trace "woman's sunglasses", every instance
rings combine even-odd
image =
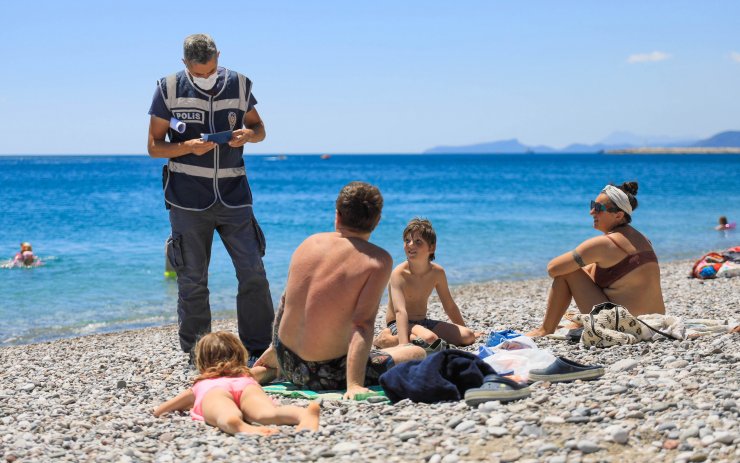
[[[614,213],[620,211],[620,209],[616,208],[609,208],[603,204],[595,201],[591,200],[590,205],[590,210],[594,210],[598,213],[603,212],[605,211]]]

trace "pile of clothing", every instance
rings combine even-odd
[[[714,251],[706,254],[696,261],[692,267],[691,276],[696,278],[705,279],[720,277],[727,277],[740,276],[740,246],[735,246],[721,252]]]

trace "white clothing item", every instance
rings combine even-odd
[[[602,191],[606,194],[613,203],[621,210],[630,215],[631,215],[633,211],[628,198],[627,194],[620,189],[612,185],[606,185]]]
[[[501,344],[491,349],[494,354],[482,359],[487,363],[499,374],[511,371],[516,375],[525,380],[529,378],[529,371],[533,369],[539,369],[546,368],[557,359],[549,350],[539,349],[532,339],[526,336],[520,336],[505,341]]]
[[[686,327],[682,319],[679,317],[660,314],[645,314],[637,317],[637,318],[656,330],[659,330],[678,339],[686,339]],[[666,339],[662,335],[650,329],[645,329],[639,337],[640,341]]]

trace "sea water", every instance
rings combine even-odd
[[[633,216],[633,225],[651,239],[661,261],[699,257],[704,252],[740,244],[740,232],[718,232],[713,229],[720,215],[740,221],[740,156],[476,155],[337,155],[325,160],[316,155],[274,157],[246,155],[245,160],[254,198],[254,212],[267,238],[265,264],[274,300],[284,288],[291,252],[310,234],[333,229],[334,201],[340,188],[351,180],[363,180],[380,186],[385,202],[382,219],[371,240],[389,251],[397,264],[404,259],[401,233],[407,221],[417,215],[431,219],[438,234],[437,261],[445,268],[451,284],[500,279],[546,277],[545,265],[551,258],[574,248],[580,241],[596,235],[589,212],[589,203],[609,181],[639,180],[638,207]],[[56,338],[176,322],[177,283],[164,277],[164,244],[170,229],[161,189],[161,161],[142,156],[31,156],[27,157],[0,157],[0,260],[13,258],[21,241],[31,241],[35,252],[45,263],[42,267],[0,269],[0,345],[34,342]],[[211,306],[215,318],[235,315],[236,278],[231,261],[216,233],[209,275]]]

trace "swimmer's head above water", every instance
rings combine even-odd
[[[23,264],[29,266],[33,264],[35,260],[35,257],[32,251],[25,251],[23,252],[22,253],[22,258]]]

